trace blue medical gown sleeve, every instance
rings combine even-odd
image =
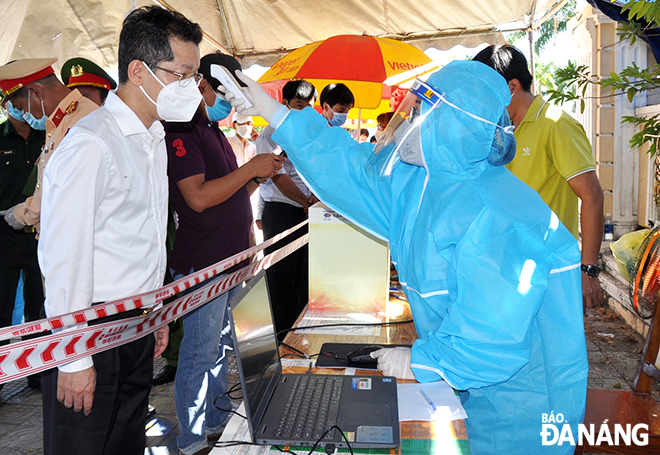
[[[310,107],[300,111],[292,110],[284,121],[272,135],[272,139],[283,148],[306,183],[320,200],[366,229],[386,239],[389,234],[389,213],[391,194],[390,184],[387,180],[375,178],[366,171],[366,164],[373,153],[373,145],[366,143],[359,144],[342,128],[329,126],[326,119]]]
[[[438,327],[421,336],[413,345],[411,365],[418,382],[429,382],[444,379],[454,387],[460,390],[490,386],[507,381],[525,366],[530,360],[537,314],[546,293],[551,261],[545,248],[530,241],[524,229],[514,228],[489,238],[477,232],[484,229],[473,226],[459,244],[448,271],[448,295],[432,297],[450,299],[447,314]]]

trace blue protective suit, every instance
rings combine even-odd
[[[542,414],[562,414],[577,439],[577,424],[583,422],[588,368],[583,324],[580,255],[575,239],[536,193],[503,167],[490,166],[487,159],[496,128],[443,104],[424,120],[434,124],[421,139],[427,168],[399,162],[389,177],[381,177],[367,170],[367,163],[373,155],[369,144],[358,144],[342,129],[328,127],[327,121],[312,109],[291,112],[272,136],[286,151],[295,166],[321,200],[365,228],[389,240],[392,257],[408,297],[419,337],[412,347],[411,369],[420,383],[444,379],[459,391],[468,416],[466,423],[473,454],[573,454],[574,446],[541,446]],[[496,123],[511,98],[504,79],[492,69],[478,62],[457,60],[430,77],[428,83],[445,94],[449,101],[465,110]]]

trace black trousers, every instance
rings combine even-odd
[[[57,399],[58,368],[55,368],[42,373],[44,455],[144,455],[146,441],[145,430],[149,395],[153,371],[154,335],[147,335],[142,338],[125,345],[102,352],[93,356],[97,377],[96,389],[91,414],[86,417],[82,411],[78,413],[64,407]]]
[[[308,246],[306,245],[267,269],[267,277],[275,325],[277,331],[290,328],[306,305],[308,301]],[[276,202],[266,202],[262,215],[262,225],[265,239],[268,239],[308,219],[304,209],[289,204]],[[307,225],[265,250],[267,255],[301,237],[308,232]],[[283,339],[285,333],[278,338]]]
[[[24,313],[26,322],[34,321],[39,319],[44,300],[43,285],[37,259],[37,241],[34,233],[27,233],[20,230],[18,231],[8,226],[4,219],[0,219],[0,327],[11,326],[17,286],[21,272],[23,272],[24,280],[23,295],[25,303]],[[0,345],[7,344],[9,341],[3,341]]]

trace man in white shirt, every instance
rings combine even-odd
[[[269,239],[283,231],[292,227],[307,219],[307,209],[318,201],[299,176],[291,161],[286,160],[280,172],[261,186],[260,195],[264,202],[261,220],[265,239]],[[268,269],[267,276],[276,330],[280,331],[291,327],[308,301],[308,248],[304,246]],[[289,81],[283,88],[282,103],[292,109],[300,110],[313,105],[318,95],[313,85],[306,80]],[[262,132],[256,143],[257,154],[272,153],[286,155],[281,147],[272,140],[273,128],[268,126]],[[303,228],[267,249],[266,254],[276,250],[306,233],[307,229]]]
[[[156,7],[135,9],[124,20],[119,47],[119,86],[116,93],[111,92],[103,106],[86,117],[71,130],[47,165],[44,175],[42,210],[42,231],[38,249],[40,265],[45,277],[47,316],[51,317],[88,307],[94,304],[153,290],[162,285],[166,266],[165,242],[168,198],[167,161],[163,127],[158,120],[189,121],[202,99],[197,88],[201,29],[181,15]],[[144,431],[153,365],[151,358],[160,354],[167,344],[168,330],[166,325],[153,336],[147,336],[125,345],[50,370],[43,376],[44,454],[143,454],[146,440]],[[119,318],[135,315],[124,313]]]
[[[256,145],[250,140],[253,132],[253,121],[251,116],[245,116],[239,113],[235,112],[233,116],[233,124],[236,134],[228,139],[236,156],[238,167],[242,166],[256,155]]]

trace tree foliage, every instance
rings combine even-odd
[[[576,0],[570,0],[561,8],[556,12],[552,19],[544,22],[541,27],[533,32],[534,43],[533,46],[535,58],[534,59],[534,68],[535,90],[543,94],[547,93],[554,90],[572,90],[570,86],[563,85],[555,80],[554,75],[558,68],[554,62],[545,63],[541,61],[540,54],[545,48],[549,44],[555,39],[556,35],[567,30],[567,23],[576,14]],[[521,40],[526,40],[527,36],[527,31],[518,31],[507,34],[507,39],[512,45]],[[575,103],[568,102],[573,105],[571,111],[575,112]]]
[[[536,56],[549,44],[556,34],[565,31],[567,26],[567,22],[576,14],[576,0],[570,0],[554,14],[553,19],[545,21],[538,29],[533,32],[534,42],[534,52]],[[523,31],[518,31],[510,33],[507,37],[510,43],[515,42],[526,37],[527,32]]]
[[[651,26],[656,27],[652,24],[660,24],[660,4],[654,1],[640,0],[629,0],[622,9],[622,12],[627,12],[628,16],[631,21],[642,19],[646,20]]]
[[[609,77],[599,78],[589,73],[588,67],[583,65],[577,66],[573,63],[564,68],[557,69],[556,80],[560,83],[574,88],[573,92],[563,89],[548,89],[549,101],[559,104],[574,100],[579,103],[581,111],[585,110],[588,89],[592,86],[597,84],[603,88],[611,88],[614,96],[622,94],[626,96],[629,102],[633,102],[635,96],[640,93],[655,89],[660,89],[660,66],[656,65],[649,68],[640,68],[635,62],[618,73],[614,72],[610,73]],[[629,40],[632,45],[644,30],[634,19],[644,18],[652,27],[657,27],[660,10],[660,5],[652,1],[632,0],[624,5],[623,12],[628,11],[630,22],[620,23],[619,30],[620,40]],[[636,147],[649,146],[648,152],[654,157],[658,150],[658,140],[660,136],[660,114],[651,117],[623,116],[621,122],[636,125],[639,131],[630,140],[631,146]]]

